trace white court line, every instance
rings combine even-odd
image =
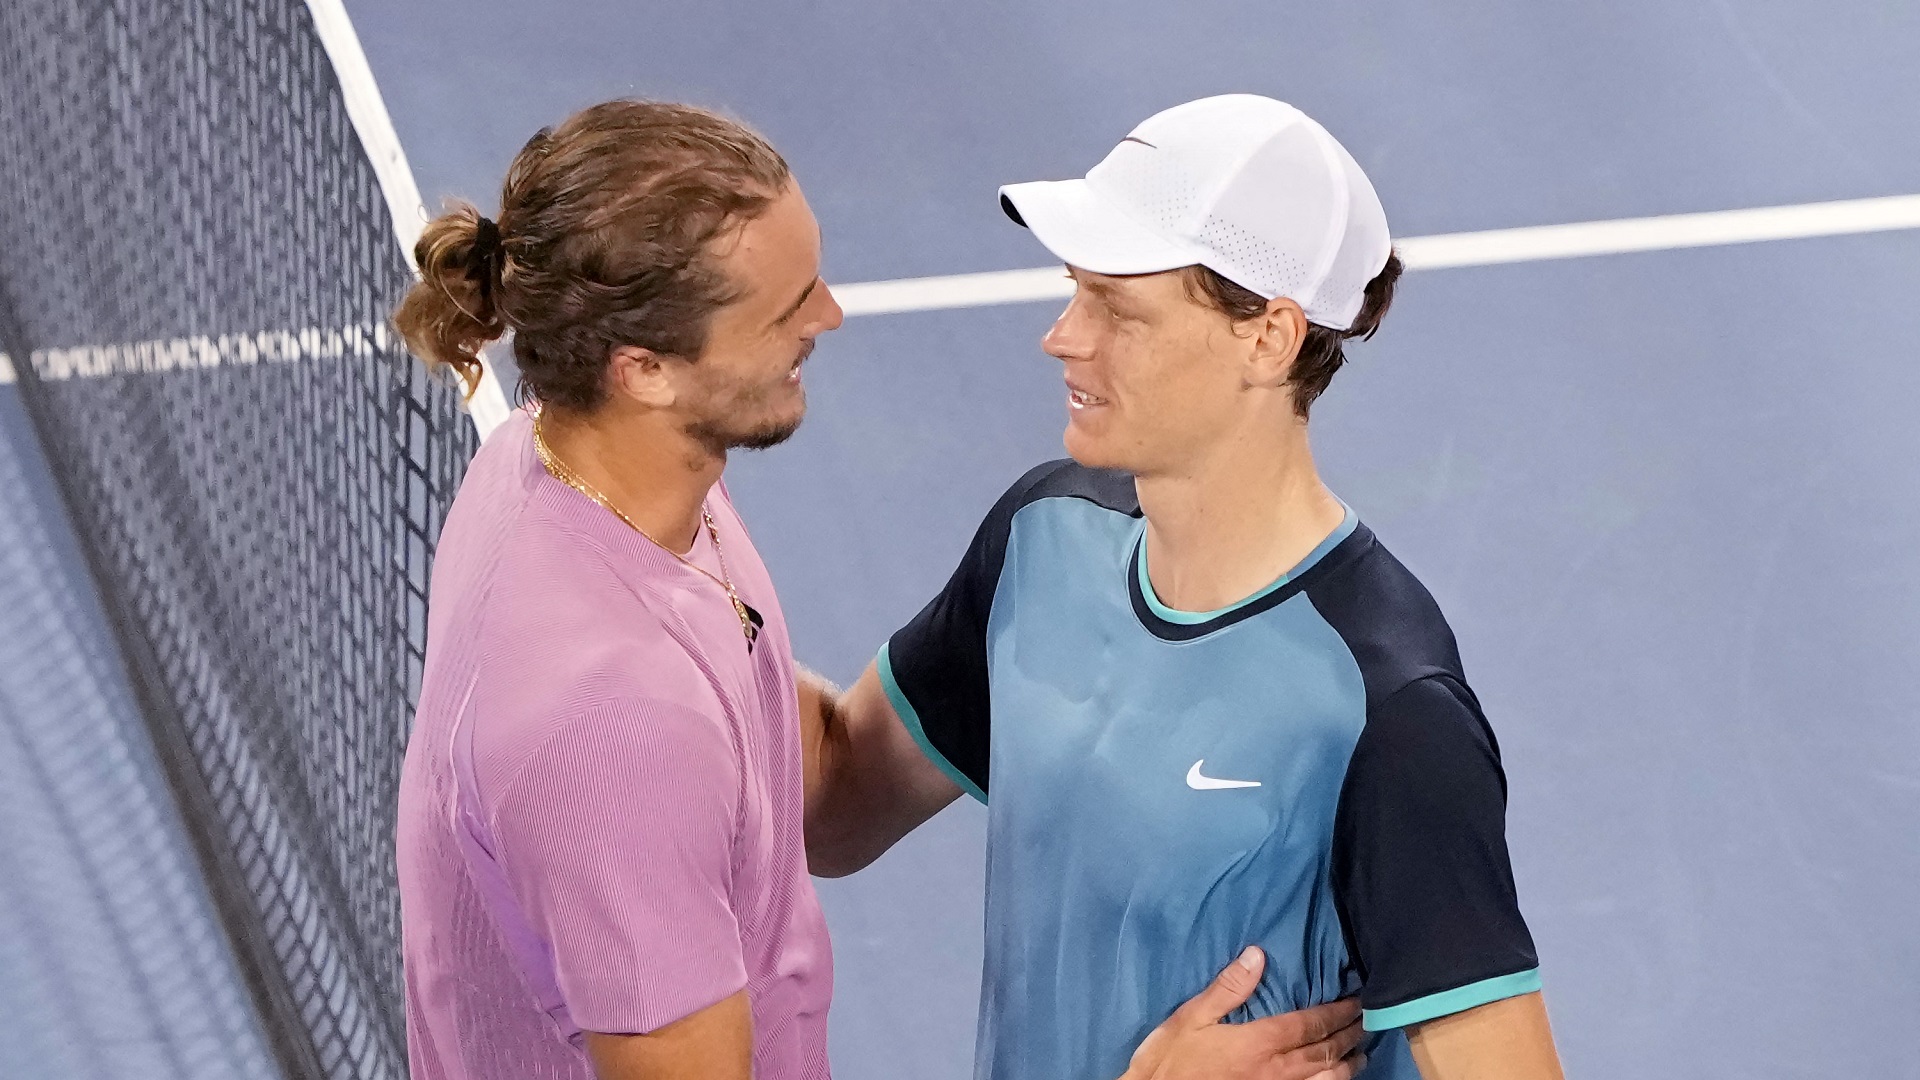
[[[275,363],[353,358],[371,360],[395,345],[385,324],[178,338],[95,346],[80,346],[35,350],[28,359],[37,379],[47,381],[146,374]],[[0,384],[12,383],[17,376],[10,357],[0,352]]]
[[[1541,226],[1406,238],[1396,244],[1409,270],[1431,270],[1920,228],[1920,194],[1761,208]],[[36,351],[29,361],[42,379],[158,372],[238,363],[338,358],[366,343],[384,351],[391,343],[385,326],[314,329]],[[834,287],[834,293],[847,315],[870,315],[985,306],[1066,298],[1073,288],[1059,266],[1032,269],[855,283]],[[472,405],[472,416],[483,438],[509,411],[489,367],[487,383]],[[14,381],[15,373],[8,357],[0,352],[0,385]],[[400,160],[407,191],[414,182]]]
[[[1491,265],[1920,228],[1920,194],[1412,237],[1396,242],[1408,271]],[[834,287],[833,293],[847,315],[874,315],[1063,299],[1071,295],[1072,285],[1058,266],[1033,269],[854,283]]]
[[[1400,240],[1398,247],[1408,270],[1425,270],[1920,228],[1920,194],[1890,197],[1413,237]],[[351,118],[381,182],[397,239],[409,257],[426,217],[415,180],[342,0],[305,0],[317,30],[336,71]],[[1065,298],[1072,286],[1057,267],[856,283],[834,287],[835,294],[847,315],[871,315],[985,306]],[[483,381],[469,408],[482,440],[510,413],[492,368],[483,358]]]
[[[351,120],[376,173],[388,205],[396,239],[411,266],[412,252],[427,219],[420,192],[362,47],[342,0],[305,0],[317,33],[332,63]],[[482,357],[483,378],[467,408],[482,440],[511,413],[505,395],[491,365]]]

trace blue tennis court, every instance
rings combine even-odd
[[[1897,1019],[1920,1009],[1920,940],[1910,900],[1920,871],[1920,362],[1920,230],[1889,225],[1801,238],[1665,247],[1658,250],[1422,268],[1416,263],[1377,339],[1359,346],[1315,413],[1318,458],[1332,485],[1432,590],[1452,621],[1511,778],[1509,838],[1568,1075],[1659,1078],[1897,1076],[1915,1072]],[[713,105],[753,123],[786,155],[823,224],[828,282],[845,285],[1039,267],[1047,253],[998,210],[1000,183],[1079,176],[1140,118],[1191,97],[1247,90],[1296,103],[1335,133],[1369,172],[1400,238],[1913,195],[1920,182],[1920,6],[1860,3],[1629,0],[1608,6],[1204,3],[546,5],[348,0],[347,7],[425,200],[462,195],[490,209],[505,165],[531,132],[598,98],[639,94]],[[203,1075],[272,1076],[134,723],[72,535],[11,387],[0,387],[0,721],[23,751],[0,750],[0,836],[22,870],[0,888],[1,1011],[0,1072],[17,1077],[145,1076],[193,1040]],[[788,446],[734,460],[728,482],[780,587],[801,660],[844,683],[945,580],[988,504],[1029,465],[1060,454],[1060,372],[1037,347],[1059,300],[854,315],[814,355],[809,420]],[[835,942],[834,1067],[845,1080],[971,1077],[982,933],[984,809],[963,800],[862,874],[819,884]],[[85,756],[120,799],[49,803],[21,770],[63,752]],[[101,882],[88,846],[138,845],[127,881]]]

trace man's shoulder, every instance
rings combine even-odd
[[[1027,471],[998,498],[979,526],[961,568],[961,579],[975,587],[990,591],[1001,572],[1016,529],[1016,518],[1033,525],[1032,514],[1068,503],[1088,507],[1120,519],[1139,517],[1140,511],[1132,477],[1124,472],[1091,468],[1066,459],[1045,462]],[[1057,522],[1057,516],[1049,514],[1045,517]]]
[[[1465,684],[1455,634],[1428,588],[1362,524],[1303,585],[1315,608],[1345,642],[1364,678],[1369,703],[1378,703],[1415,681],[1441,675]]]
[[[637,587],[614,568],[611,554],[541,514],[529,512],[508,540],[486,588],[469,609],[477,666],[475,718],[482,726],[510,739],[517,728],[534,728],[617,700],[652,700],[716,716],[724,711],[717,693],[669,601]]]
[[[1086,467],[1068,458],[1043,463],[1028,470],[1001,495],[986,516],[976,534],[973,553],[997,569],[1013,531],[1015,519],[1026,509],[1062,499],[1092,506],[1125,517],[1137,517],[1141,513],[1132,476],[1124,472]]]
[[[1138,515],[1140,511],[1134,481],[1130,474],[1118,470],[1091,468],[1068,458],[1045,462],[1030,469],[1004,493],[995,509],[1010,516],[1026,506],[1046,499],[1061,498],[1080,499],[1122,514]]]
[[[668,693],[656,696],[632,685],[610,694],[597,687],[588,696],[550,700],[518,713],[511,702],[494,701],[475,707],[472,717],[471,765],[479,797],[489,805],[533,768],[548,773],[584,770],[583,763],[604,762],[636,784],[652,774],[661,779],[696,765],[700,773],[735,772],[742,766],[727,721],[718,708],[699,708]]]
[[[579,552],[572,558],[516,563],[515,573],[499,575],[480,610],[485,622],[477,641],[484,665],[512,674],[513,683],[543,696],[564,697],[575,693],[608,697],[634,694],[701,703],[711,691],[683,632],[677,632],[676,616],[666,602],[640,594],[592,552]]]

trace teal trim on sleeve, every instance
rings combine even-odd
[[[1155,616],[1170,623],[1185,625],[1198,625],[1224,616],[1268,596],[1310,568],[1353,532],[1358,522],[1357,514],[1342,502],[1345,513],[1341,524],[1292,569],[1255,593],[1227,606],[1209,612],[1191,612],[1167,607],[1157,596],[1149,578],[1145,540],[1145,521],[1143,517],[1136,543],[1140,552],[1137,561],[1140,592]]]
[[[1363,1029],[1370,1032],[1393,1030],[1465,1011],[1490,1003],[1539,991],[1542,987],[1538,968],[1513,974],[1495,977],[1450,990],[1429,995],[1385,1009],[1363,1011]]]
[[[923,753],[945,775],[983,805],[987,804],[987,796],[978,786],[950,763],[929,741],[916,711],[899,686],[892,671],[889,656],[890,643],[882,647],[876,659],[876,666],[882,686],[890,702]]]

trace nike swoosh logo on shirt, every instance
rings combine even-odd
[[[1187,786],[1195,790],[1217,790],[1224,789],[1257,788],[1261,786],[1260,782],[1238,780],[1220,779],[1204,776],[1201,771],[1204,761],[1204,759],[1195,762],[1186,777]]]

